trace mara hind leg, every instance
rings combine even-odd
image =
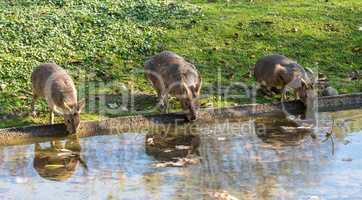
[[[168,96],[166,92],[166,91],[159,87],[157,86],[159,85],[154,84],[154,87],[156,91],[158,98],[158,105],[159,109],[163,112],[167,112],[168,102]]]
[[[158,97],[158,106],[162,112],[165,112],[166,107],[165,102],[167,98],[167,95],[165,93],[165,88],[161,81],[160,81],[158,76],[151,74],[147,74],[146,77],[152,85],[156,92]]]
[[[153,79],[152,82],[153,85],[157,93],[159,101],[159,107],[162,112],[167,113],[169,112],[169,107],[168,94],[168,90],[167,90],[164,82],[157,79]]]

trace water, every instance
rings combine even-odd
[[[210,199],[213,192],[225,191],[240,199],[258,199],[262,200],[283,199],[309,199],[313,197],[341,200],[362,199],[362,112],[357,110],[334,113],[321,113],[319,122],[320,128],[317,132],[317,139],[312,139],[309,134],[295,134],[287,137],[276,130],[277,125],[289,125],[276,117],[259,118],[241,122],[224,122],[197,125],[164,131],[152,131],[141,133],[122,133],[111,136],[98,136],[78,139],[74,137],[36,144],[0,147],[0,199]],[[176,157],[185,157],[199,162],[183,167],[158,167],[157,164],[165,162],[176,161]],[[332,119],[334,119],[333,138],[334,146],[330,138],[323,143],[324,135],[330,131]]]

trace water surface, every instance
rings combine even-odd
[[[262,200],[283,199],[308,199],[315,196],[325,199],[362,199],[362,112],[357,110],[334,113],[323,113],[319,115],[317,139],[313,139],[309,134],[298,133],[286,136],[278,131],[278,125],[291,125],[273,116],[256,118],[240,122],[231,122],[225,121],[212,124],[195,124],[191,127],[163,130],[151,130],[140,133],[122,133],[110,136],[98,136],[78,139],[73,137],[28,145],[8,146],[0,146],[0,199],[210,199],[212,192],[226,191],[239,199],[258,199]],[[157,163],[172,162],[185,157],[198,161],[198,163],[180,167],[157,167]],[[326,133],[331,131],[332,120],[334,120],[333,136],[334,146],[330,138],[323,142]]]

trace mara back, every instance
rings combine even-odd
[[[185,82],[188,87],[194,86],[192,87],[197,88],[200,83],[201,79],[199,75],[195,66],[188,62],[183,58],[172,52],[164,51],[148,60],[145,64],[146,75],[149,80],[150,78],[154,84],[156,83],[155,87],[160,88],[164,87],[170,89],[170,94],[178,95],[183,90],[179,88],[181,86],[181,82]],[[156,81],[151,79],[155,79],[156,77]]]
[[[306,77],[307,75],[303,67],[298,64],[294,61],[284,56],[280,55],[270,55],[262,58],[256,62],[254,70],[254,74],[258,82],[259,82],[272,87],[281,86],[283,87],[292,81],[298,73],[302,77]]]
[[[64,69],[57,65],[52,63],[47,64],[43,64],[39,66],[33,71],[32,76],[32,81],[33,93],[35,96],[44,98],[48,101],[51,100],[55,106],[62,108],[65,101],[69,105],[76,105],[77,101],[77,96],[75,86],[71,78]]]

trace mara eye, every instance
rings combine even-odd
[[[71,123],[71,120],[69,118],[68,121],[67,119],[68,123]]]

